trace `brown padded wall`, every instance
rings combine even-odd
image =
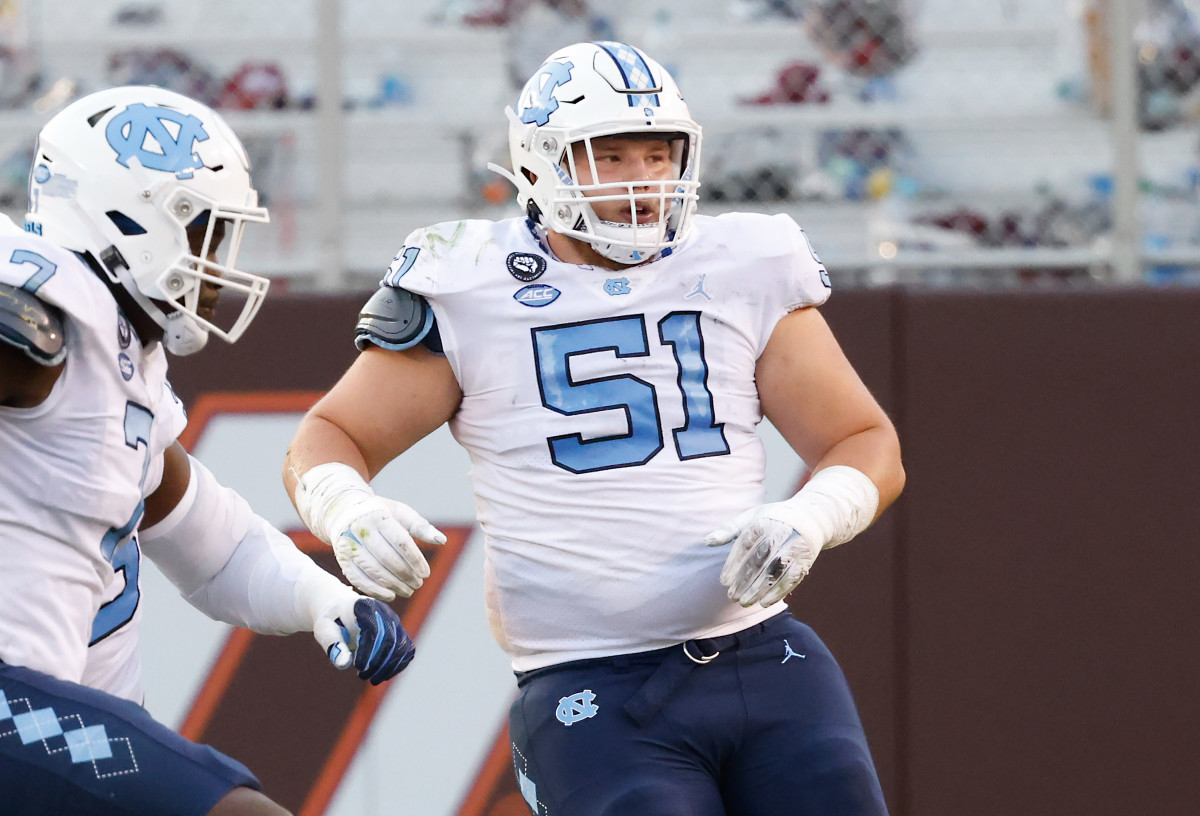
[[[365,291],[359,294],[320,297],[284,294],[269,294],[254,321],[240,340],[232,345],[213,339],[203,351],[189,357],[172,358],[170,378],[174,389],[187,406],[194,405],[196,396],[207,391],[247,391],[328,390],[357,355],[353,342],[354,325],[359,311],[373,292]]]
[[[912,816],[1195,814],[1200,806],[1200,705],[1197,701],[1197,582],[1200,577],[1200,505],[1195,463],[1200,452],[1200,291],[1109,291],[1082,293],[907,293],[897,317],[904,350],[901,368],[907,484],[902,543],[907,552],[907,690],[907,798],[900,812]]]

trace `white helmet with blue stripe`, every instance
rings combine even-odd
[[[40,132],[30,177],[26,230],[73,251],[90,256],[111,282],[122,285],[163,330],[163,345],[174,354],[189,354],[203,347],[210,333],[234,343],[257,314],[270,281],[235,268],[245,222],[267,222],[268,216],[250,182],[248,157],[236,134],[216,112],[189,97],[156,87],[126,86],[99,91],[76,100],[53,117]],[[215,301],[218,291],[233,291],[242,298],[236,317],[216,323]]]
[[[620,42],[595,42],[571,45],[552,54],[527,82],[514,108],[507,109],[512,172],[490,164],[517,187],[517,200],[531,220],[552,231],[588,242],[603,256],[622,264],[640,263],[685,240],[698,199],[701,130],[692,117],[671,75],[641,50]],[[580,185],[572,145],[585,142],[584,156],[592,162],[591,139],[626,134],[662,134],[671,141],[675,178]],[[632,211],[635,200],[658,199],[657,223],[617,222],[599,219],[588,202],[628,201]]]

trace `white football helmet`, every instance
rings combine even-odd
[[[554,52],[532,77],[521,92],[515,107],[507,109],[512,172],[491,163],[488,167],[509,179],[517,188],[516,199],[531,220],[551,231],[589,242],[602,256],[623,264],[640,263],[685,240],[698,199],[701,128],[695,123],[673,79],[660,65],[638,49],[620,42],[577,43]],[[662,134],[671,137],[675,179],[580,185],[572,146],[583,141],[593,180],[598,178],[590,140],[620,134]],[[632,215],[635,200],[658,199],[659,222],[639,224],[633,216],[627,224],[599,219],[589,203],[616,200],[628,202]],[[604,194],[585,196],[600,189]]]
[[[259,206],[249,175],[249,163],[244,147],[226,122],[210,108],[185,96],[157,87],[125,86],[96,92],[75,101],[53,117],[41,130],[31,170],[26,229],[70,250],[90,254],[112,281],[123,286],[164,331],[163,345],[175,355],[191,354],[204,346],[210,333],[232,343],[240,337],[258,311],[270,283],[267,279],[235,268],[245,222],[268,222],[267,210]],[[215,289],[223,294],[234,293],[244,299],[235,319],[216,324],[211,318]],[[205,227],[202,246],[194,253],[187,232]]]

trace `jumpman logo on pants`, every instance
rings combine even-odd
[[[805,659],[806,655],[795,652],[790,645],[786,638],[784,639],[785,653],[784,657],[780,664],[785,663],[790,659],[794,657]]]

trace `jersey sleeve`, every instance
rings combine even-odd
[[[426,294],[432,283],[432,277],[426,269],[425,259],[421,258],[422,244],[425,237],[426,229],[422,228],[413,231],[406,237],[403,245],[397,253],[380,281],[380,286],[401,289]],[[422,261],[420,268],[416,271],[418,260]]]
[[[788,311],[810,306],[819,306],[827,301],[831,293],[831,283],[827,272],[804,230],[788,215],[780,214],[773,217],[779,223],[790,245],[790,251],[786,260],[786,275],[784,284],[785,300],[784,307]]]
[[[154,420],[151,433],[151,456],[143,488],[143,496],[150,496],[161,484],[164,467],[164,453],[178,438],[186,426],[187,418],[184,406],[166,379],[162,378],[157,398],[153,407]]]
[[[464,235],[470,226],[467,221],[441,223],[415,230],[407,236],[401,249],[396,255],[381,281],[381,285],[401,289],[431,298],[436,297],[446,285],[443,275],[445,269],[461,262],[461,253]]]
[[[810,243],[806,234],[788,214],[778,214],[770,217],[752,216],[743,225],[745,239],[749,241],[748,251],[754,254],[761,299],[761,311],[758,321],[758,350],[764,350],[776,326],[788,313],[802,308],[823,305],[832,293],[829,276]]]
[[[93,325],[111,297],[90,269],[74,254],[28,233],[0,232],[0,282],[23,289],[36,297],[41,301],[57,308],[76,322]]]
[[[461,220],[440,223],[418,229],[409,234],[381,280],[381,285],[403,289],[435,301],[440,297],[471,288],[476,280],[471,271],[480,268],[481,260],[495,240],[490,230],[496,222],[481,220]]]

